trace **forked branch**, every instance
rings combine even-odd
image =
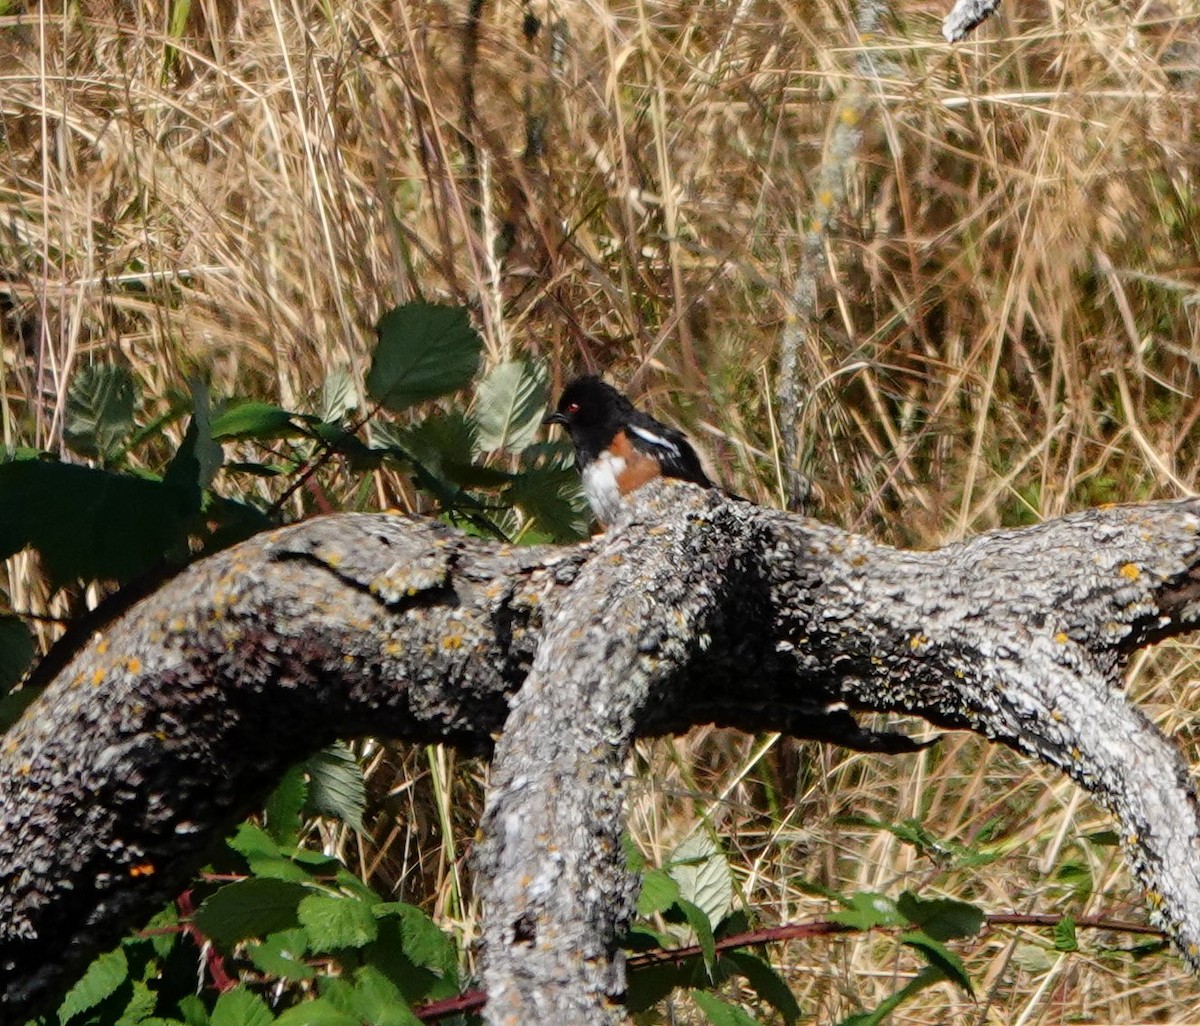
[[[912,711],[940,725],[972,729],[1063,769],[1113,812],[1153,908],[1194,968],[1200,966],[1200,817],[1189,774],[1173,746],[1122,696],[1120,672],[1130,650],[1196,626],[1200,616],[1200,503],[1190,501],[1092,510],[1026,530],[991,533],[929,553],[900,552],[821,524],[676,483],[643,488],[623,523],[579,548],[520,549],[474,540],[428,522],[388,516],[339,515],[264,535],[195,566],[134,608],[75,657],[0,746],[0,1021],[17,1022],[50,1006],[86,961],[184,887],[206,845],[259,800],[285,766],[335,737],[365,734],[486,749],[499,736],[476,870],[485,905],[485,979],[489,1022],[609,1023],[621,1018],[622,969],[614,945],[632,909],[632,887],[621,856],[622,774],[631,739],[708,722],[822,738],[873,750],[903,751],[908,743],[860,730],[844,707]]]

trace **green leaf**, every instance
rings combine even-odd
[[[213,439],[207,387],[202,381],[192,381],[192,416],[182,443],[171,460],[163,476],[164,482],[194,491],[198,494],[210,487],[223,462],[224,453],[220,444]]]
[[[911,948],[926,960],[929,965],[938,971],[946,978],[957,984],[970,996],[974,997],[973,985],[960,958],[938,941],[921,932],[910,932],[900,936],[901,943]]]
[[[116,1022],[116,1026],[138,1026],[147,1019],[156,1006],[156,996],[142,979],[133,982],[130,998]]]
[[[672,853],[669,860],[668,872],[679,886],[681,898],[703,909],[711,928],[715,928],[729,912],[732,905],[733,891],[732,878],[726,858],[707,834],[698,832],[685,839]]]
[[[349,413],[357,409],[360,401],[358,391],[353,377],[346,367],[340,366],[329,371],[322,382],[320,400],[316,412],[321,421],[329,423],[338,423]]]
[[[730,951],[721,955],[720,961],[731,965],[736,972],[744,977],[759,998],[773,1007],[790,1026],[800,1018],[801,1010],[792,992],[778,972],[763,959],[747,951]]]
[[[349,1010],[358,1014],[361,1021],[376,1026],[419,1026],[420,1022],[410,1009],[396,985],[374,967],[364,966],[355,972],[355,986],[348,996]]]
[[[111,995],[129,978],[129,969],[124,949],[118,948],[98,957],[91,963],[81,979],[70,989],[58,1011],[58,1017],[63,1026],[76,1015],[94,1007]]]
[[[739,1007],[725,1002],[710,992],[697,990],[691,993],[692,1000],[714,1026],[759,1026],[756,1020]]]
[[[539,429],[548,398],[548,375],[543,365],[522,359],[499,363],[488,372],[477,387],[474,418],[478,426],[479,445],[482,450],[520,452],[533,442]]]
[[[693,968],[682,966],[670,962],[653,964],[636,968],[630,973],[626,995],[626,1010],[631,1014],[636,1014],[647,1010],[655,1005],[675,989],[691,982]]]
[[[366,804],[366,790],[361,766],[349,746],[339,741],[318,752],[305,762],[304,769],[309,778],[307,808],[317,814],[335,817],[342,820],[359,832],[363,830],[363,816]]]
[[[196,994],[187,994],[180,998],[178,1004],[181,1015],[188,1026],[209,1026],[209,1019],[206,1007]]]
[[[244,987],[238,986],[221,994],[215,1004],[210,1020],[211,1026],[268,1026],[276,1019],[261,997]]]
[[[309,786],[305,776],[305,769],[302,765],[293,767],[286,772],[267,801],[264,808],[266,829],[272,838],[280,845],[293,849],[297,844],[302,823],[301,813],[309,796]]]
[[[897,899],[897,910],[912,925],[936,940],[943,941],[974,936],[978,934],[984,923],[985,916],[982,910],[971,904],[950,899],[923,900],[907,890]]]
[[[322,894],[309,894],[299,905],[298,912],[300,921],[308,933],[311,950],[318,952],[333,951],[344,948],[360,948],[371,942],[376,937],[377,927],[370,905],[361,900]]]
[[[239,941],[253,937],[261,937],[298,925],[298,905],[313,892],[308,888],[295,882],[265,878],[250,878],[224,886],[205,900],[193,917],[193,923],[200,932],[225,950]]]
[[[36,652],[35,643],[32,635],[22,620],[15,615],[0,615],[0,695],[5,694],[21,680],[32,662]]]
[[[526,449],[521,458],[521,469],[512,479],[504,493],[504,501],[519,508],[533,523],[535,529],[548,535],[552,540],[564,543],[587,538],[587,527],[590,517],[583,495],[579,473],[573,466],[566,465],[558,446],[539,443]]]
[[[1054,926],[1053,935],[1055,948],[1060,951],[1074,952],[1079,949],[1075,920],[1072,916],[1066,915]]]
[[[675,903],[675,907],[681,911],[695,935],[703,956],[705,966],[711,976],[715,961],[716,950],[715,941],[709,916],[707,912],[686,899],[680,898]]]
[[[287,981],[294,982],[310,979],[315,975],[315,970],[303,960],[307,950],[307,933],[300,927],[270,934],[260,943],[249,945],[247,952],[252,962],[264,972]]]
[[[211,434],[214,439],[231,438],[253,438],[261,440],[271,440],[281,436],[300,433],[291,413],[275,405],[256,400],[234,400],[213,418],[211,424]]]
[[[48,574],[57,585],[79,579],[129,581],[169,555],[185,556],[188,530],[196,509],[185,492],[156,481],[53,461],[21,460],[0,464],[0,559],[30,546],[37,550]]]
[[[874,1011],[855,1013],[840,1021],[838,1026],[880,1026],[899,1005],[921,991],[945,978],[938,969],[927,967],[900,990],[885,1000]]]
[[[276,1020],[277,1026],[362,1026],[362,1021],[356,1016],[341,1010],[325,998],[317,998],[287,1009]]]
[[[864,931],[877,927],[894,927],[907,925],[907,920],[898,910],[895,902],[887,895],[871,892],[857,892],[849,898],[846,910],[832,913],[829,917],[831,921],[843,924]]]
[[[400,902],[377,903],[372,913],[378,918],[388,917],[398,919],[401,928],[402,946],[404,953],[415,965],[432,969],[443,975],[457,975],[457,951],[453,939],[441,930],[433,920],[417,907]]]
[[[681,894],[679,885],[667,871],[659,869],[646,872],[642,877],[642,886],[637,901],[637,915],[648,916],[664,911],[676,902]]]
[[[24,711],[45,689],[44,685],[40,687],[24,687],[0,698],[0,734],[4,733],[20,718]]]
[[[122,444],[132,432],[134,425],[134,413],[138,403],[137,389],[131,373],[124,367],[113,365],[95,365],[80,369],[73,377],[66,401],[63,433],[64,441],[74,451],[84,456],[108,461],[120,453]]]
[[[423,303],[412,303],[394,308],[383,315],[377,325],[378,341],[366,380],[367,393],[392,412],[401,412],[418,403],[448,394],[466,386],[476,374],[483,340],[470,325],[467,310],[462,307]]]

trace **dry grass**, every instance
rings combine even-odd
[[[1194,493],[1200,472],[1200,6],[1193,0],[1121,4],[1018,5],[959,48],[940,42],[941,5],[902,5],[867,39],[840,2],[484,3],[473,44],[462,4],[393,0],[305,6],[280,0],[193,0],[190,10],[153,1],[46,8],[0,0],[0,274],[3,443],[59,447],[63,395],[73,369],[90,360],[123,360],[156,403],[198,371],[221,393],[253,394],[300,406],[334,365],[362,375],[378,311],[417,295],[471,304],[493,360],[515,352],[544,356],[558,380],[582,367],[602,369],[702,437],[722,478],[744,494],[779,501],[778,434],[770,428],[776,347],[790,315],[805,241],[835,179],[846,187],[820,241],[816,318],[800,324],[801,468],[818,482],[818,514],[899,544],[931,545],[994,525],[1024,523],[1096,502]],[[1109,824],[1070,784],[1020,758],[964,736],[918,758],[882,759],[705,731],[650,747],[633,803],[634,835],[659,855],[703,818],[729,843],[747,901],[782,921],[823,911],[796,884],[964,895],[991,909],[1143,916],[1120,859],[1081,838]],[[1088,935],[1082,955],[1033,957],[1037,936],[1006,928],[967,949],[980,1001],[938,988],[895,1016],[898,1023],[1194,1023],[1200,987],[1165,956],[1140,962],[1104,953]],[[371,775],[398,823],[357,854],[377,878],[473,930],[460,870],[479,782],[445,757],[376,755]],[[915,967],[889,938],[810,943],[779,952],[807,1013],[824,1022],[892,993]],[[1200,699],[1194,648],[1166,644],[1133,667],[1132,692],[1200,763],[1193,712]],[[845,814],[895,821],[916,816],[941,838],[1002,847],[1005,857],[981,869],[939,868],[886,833],[842,823]],[[10,561],[7,591],[18,608],[46,600],[24,562]],[[1086,864],[1096,883],[1090,895],[1074,894],[1054,877],[1066,861]],[[831,144],[848,110],[860,112],[861,145],[849,156]]]

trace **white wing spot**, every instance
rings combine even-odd
[[[681,452],[679,447],[668,439],[644,428],[631,424],[627,428],[644,441],[652,445],[665,450],[675,457],[681,457]]]

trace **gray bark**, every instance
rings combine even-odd
[[[633,892],[620,855],[621,777],[631,739],[711,722],[753,730],[779,730],[889,752],[906,745],[860,730],[843,707],[914,712],[939,725],[972,729],[1063,769],[1113,812],[1155,915],[1194,968],[1200,968],[1200,816],[1188,772],[1175,749],[1119,692],[1124,658],[1137,647],[1195,627],[1200,616],[1200,501],[1157,503],[1084,512],[1025,530],[996,532],[925,554],[893,550],[835,528],[678,484],[648,485],[611,531],[579,547],[521,549],[474,540],[427,522],[391,516],[341,515],[266,534],[193,567],[137,606],[78,653],[0,746],[0,1020],[15,1022],[51,1005],[87,961],[185,886],[207,844],[258,801],[284,767],[336,736],[367,734],[487,750],[498,735],[476,872],[484,903],[484,975],[489,1023],[618,1022],[622,972],[614,941],[631,913]]]

